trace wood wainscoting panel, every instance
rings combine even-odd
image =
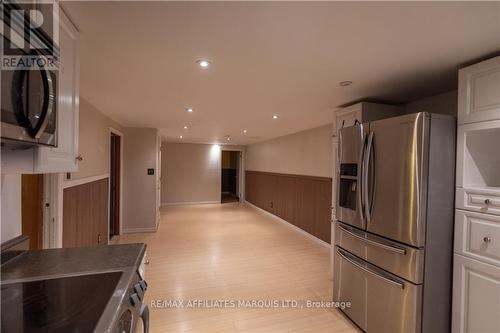
[[[295,200],[294,204],[296,208],[295,213],[296,211],[295,218],[296,226],[306,231],[311,234],[317,236],[314,234],[315,216],[315,203],[316,181],[308,179],[298,178],[296,181],[296,191]]]
[[[63,247],[72,247],[102,245],[107,245],[108,221],[108,178],[107,178],[71,187],[65,188],[63,196]]]
[[[330,227],[332,184],[331,178],[252,171],[246,171],[245,180],[246,200],[251,203],[275,215],[326,242],[330,243],[331,234]]]

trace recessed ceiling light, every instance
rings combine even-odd
[[[243,133],[247,133],[247,130],[245,129],[244,128]]]
[[[184,137],[181,135],[178,137],[181,139]]]
[[[343,81],[339,82],[339,85],[344,87],[347,86],[351,85],[353,82],[351,81]]]
[[[231,139],[230,135],[227,135],[225,136],[227,141],[230,141]]]
[[[188,129],[188,126],[185,126],[182,128],[187,129]]]
[[[192,108],[186,108],[186,111],[190,113],[194,111],[193,110]]]
[[[278,119],[278,116],[277,115],[273,115],[272,118],[274,119]]]
[[[211,62],[205,59],[199,59],[201,60],[197,60],[196,62],[200,67],[205,68],[209,67],[211,63]]]

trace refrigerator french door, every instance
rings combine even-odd
[[[368,332],[404,332],[449,331],[453,220],[455,142],[456,122],[453,117],[422,112],[360,124],[340,130],[339,143],[337,220],[335,229],[334,274],[334,300],[353,301],[352,308],[343,310],[359,327]]]

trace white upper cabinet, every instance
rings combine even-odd
[[[76,29],[66,16],[62,10],[60,10],[60,29],[59,33],[60,55],[60,67],[58,79],[58,90],[59,94],[58,103],[57,127],[58,131],[58,147],[39,147],[34,150],[34,173],[75,172],[78,168],[78,139],[79,129],[78,125],[79,113],[79,64],[78,41],[78,33]]]
[[[492,120],[500,120],[500,56],[499,56],[459,70],[458,105],[458,123],[461,124]]]
[[[403,109],[397,106],[365,102],[354,104],[334,111],[334,131],[333,136],[336,141],[338,138],[338,131],[342,128],[352,126],[358,123],[377,120],[397,116],[403,114]]]

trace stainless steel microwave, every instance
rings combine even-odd
[[[1,112],[0,116],[1,128],[1,147],[9,149],[21,149],[37,145],[57,146],[58,76],[57,70],[42,65],[38,67],[27,68],[2,66],[1,71]],[[3,46],[16,43],[23,46],[9,49],[10,56],[21,58],[46,60],[47,56],[39,46],[40,41],[47,43],[54,43],[45,36],[37,40],[37,47],[32,47],[33,39],[33,34],[20,42],[11,37],[11,30],[15,29],[14,24],[7,19],[3,21],[4,27],[2,37]],[[8,16],[4,10],[4,18]],[[43,63],[47,61],[39,61]]]

